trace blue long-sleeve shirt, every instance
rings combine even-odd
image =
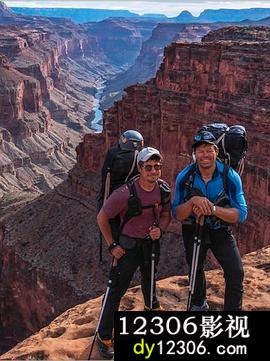
[[[193,183],[193,187],[199,189],[205,197],[214,203],[218,198],[224,189],[223,182],[223,173],[224,167],[223,163],[217,160],[216,163],[216,168],[213,175],[211,179],[206,185],[201,175],[198,167],[196,167],[194,177]],[[242,187],[242,182],[240,177],[238,173],[231,168],[229,168],[227,182],[228,187],[227,191],[227,195],[229,199],[230,207],[238,209],[239,213],[238,221],[242,223],[246,220],[247,216],[247,206]],[[191,163],[179,173],[176,180],[174,198],[172,207],[173,215],[176,216],[176,207],[184,203],[185,199],[187,195],[188,191],[184,185],[185,181],[183,181],[186,177],[192,165]]]

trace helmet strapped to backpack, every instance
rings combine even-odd
[[[202,127],[198,133],[207,131],[213,134],[216,140],[216,144],[219,148],[219,152],[218,156],[221,161],[231,167],[235,170],[241,175],[243,171],[244,167],[244,160],[247,150],[248,146],[247,142],[246,131],[244,127],[240,125],[234,125],[229,127],[226,123],[214,123]]]
[[[119,141],[119,145],[122,150],[136,150],[140,151],[142,149],[144,142],[142,135],[137,131],[135,130],[127,130],[121,135]]]

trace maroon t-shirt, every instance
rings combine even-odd
[[[141,238],[145,238],[149,233],[149,228],[155,224],[155,219],[153,211],[153,208],[142,209],[142,214],[139,216],[135,216],[130,219],[125,225],[122,230],[122,234],[124,234],[130,237]],[[115,190],[111,195],[105,202],[103,206],[103,210],[109,219],[115,218],[119,213],[122,222],[124,216],[128,209],[128,200],[130,196],[130,192],[127,185],[123,185],[123,186]],[[160,215],[163,210],[170,210],[170,202],[164,206],[161,205],[161,196],[160,189],[158,183],[152,191],[147,191],[143,189],[139,184],[137,179],[134,183],[136,188],[137,194],[140,199],[143,206],[155,205],[155,213],[158,221],[159,221]]]

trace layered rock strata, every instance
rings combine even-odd
[[[93,116],[92,110],[95,103],[94,95],[104,80],[128,66],[138,54],[142,42],[148,36],[155,25],[154,21],[139,20],[129,23],[123,20],[109,20],[99,24],[87,24],[82,27],[64,19],[30,19],[28,25],[16,26],[2,26],[0,38],[0,83],[2,89],[0,93],[0,125],[5,134],[9,133],[9,144],[5,138],[0,149],[1,158],[0,169],[0,196],[9,191],[30,189],[43,192],[53,187],[66,178],[67,173],[75,163],[75,147],[79,142],[83,134],[90,132]],[[117,59],[112,56],[111,48],[119,45],[118,55],[124,48],[128,56]],[[8,152],[9,147],[13,152]]]
[[[201,44],[174,43],[165,49],[164,60],[157,74],[156,78],[144,84],[138,84],[126,89],[126,96],[105,113],[105,137],[107,146],[112,144],[124,129],[135,128],[143,133],[146,143],[161,149],[165,157],[163,175],[173,185],[177,172],[189,162],[193,134],[204,124],[216,121],[244,125],[247,130],[249,145],[243,181],[249,208],[249,218],[245,225],[239,227],[237,233],[243,254],[257,249],[269,243],[269,208],[270,204],[269,191],[269,163],[267,151],[269,144],[269,86],[268,82],[269,74],[268,60],[270,51],[269,28],[232,28],[215,32],[204,38]],[[84,168],[86,164],[80,152],[81,148],[85,154],[92,151],[91,144],[84,143],[79,149],[81,164]],[[240,40],[242,34],[244,40]]]
[[[211,30],[219,27],[220,26],[215,24],[195,25],[193,24],[161,23],[153,30],[150,38],[143,43],[140,52],[133,65],[124,72],[123,72],[106,82],[106,88],[102,100],[102,107],[106,109],[113,104],[113,102],[120,99],[124,92],[124,88],[130,85],[144,82],[155,76],[158,69],[163,59],[164,47],[171,43],[173,41],[177,41],[200,42],[201,38]]]

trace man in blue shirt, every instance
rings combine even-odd
[[[243,267],[236,241],[232,233],[231,224],[245,221],[247,217],[247,207],[243,192],[241,179],[237,172],[217,160],[218,152],[215,138],[210,132],[202,131],[196,135],[192,148],[196,163],[188,166],[181,171],[177,177],[173,205],[173,212],[175,217],[182,221],[183,236],[187,262],[191,266],[196,217],[204,216],[204,235],[200,250],[194,293],[191,302],[191,310],[195,311],[208,310],[209,306],[206,301],[206,282],[204,272],[204,262],[206,257],[207,249],[210,248],[224,271],[225,285],[224,310],[241,310],[242,306],[243,282]]]

